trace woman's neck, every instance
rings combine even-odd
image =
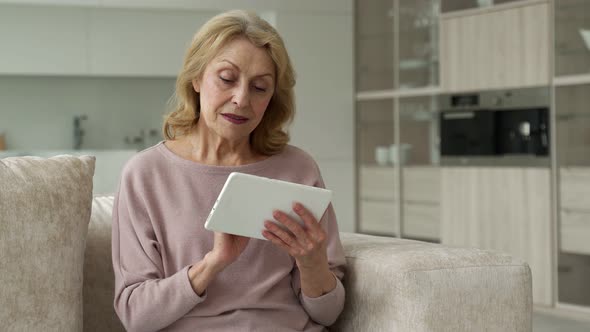
[[[251,146],[249,140],[233,141],[228,140],[218,137],[212,137],[203,133],[196,129],[186,136],[187,141],[190,151],[191,159],[203,164],[225,166],[237,166],[252,163],[260,160],[264,158],[255,152]]]

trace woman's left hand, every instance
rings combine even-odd
[[[278,210],[273,212],[273,216],[278,222],[286,227],[288,231],[283,229],[271,221],[265,221],[265,225],[266,229],[262,232],[263,236],[274,244],[283,249],[295,258],[297,265],[300,270],[327,267],[328,262],[326,244],[326,233],[313,215],[300,203],[293,204],[293,211],[300,216],[304,223],[304,227],[283,212]]]

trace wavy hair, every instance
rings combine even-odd
[[[179,136],[187,135],[198,121],[200,114],[200,101],[199,94],[194,89],[192,83],[194,79],[201,79],[206,67],[225,45],[239,37],[246,37],[253,45],[266,49],[274,64],[276,76],[274,93],[259,124],[250,135],[250,143],[256,152],[266,155],[278,154],[289,141],[289,135],[286,128],[293,120],[295,109],[294,94],[295,74],[283,40],[275,29],[267,22],[254,13],[241,10],[233,10],[218,15],[212,18],[197,31],[185,56],[182,69],[177,77],[175,91],[170,104],[172,111],[164,116],[163,134],[166,139],[172,140]]]

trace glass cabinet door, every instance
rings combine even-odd
[[[559,218],[558,293],[558,302],[586,306],[590,306],[590,107],[590,84],[584,85],[556,87],[556,132],[559,198]]]
[[[438,24],[439,0],[419,0],[415,1],[399,1],[399,31],[397,35],[399,39],[399,60],[398,64],[399,80],[399,88],[409,88],[431,86],[437,86],[439,81],[438,42]]]
[[[486,7],[494,5],[518,1],[524,1],[522,0],[442,0],[442,5],[441,12],[445,13],[455,11],[469,9],[477,8]]]
[[[439,153],[438,113],[437,98],[433,96],[403,98],[399,100],[400,116],[400,143],[397,149],[398,164],[402,166],[401,186],[402,232],[402,237],[436,242],[440,241],[440,184]]]
[[[394,20],[393,8],[394,0],[375,0],[373,1],[355,1],[355,16],[356,66],[356,87],[358,92],[365,91],[394,89],[394,71],[393,67],[394,61]]]
[[[555,5],[555,75],[560,76],[586,73],[590,73],[590,1],[578,0],[561,0],[554,1]]]
[[[359,202],[358,231],[362,233],[392,236],[396,236],[398,227],[398,191],[396,165],[390,152],[394,142],[395,125],[394,118],[394,100],[374,100],[372,101],[361,101],[357,103],[357,158],[359,170],[358,174]]]

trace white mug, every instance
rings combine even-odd
[[[405,164],[407,163],[411,146],[410,144],[403,144],[399,145],[393,144],[389,146],[389,153],[390,163],[395,164]]]
[[[375,149],[375,160],[378,165],[383,166],[387,165],[389,161],[389,148],[386,146],[377,146]]]

